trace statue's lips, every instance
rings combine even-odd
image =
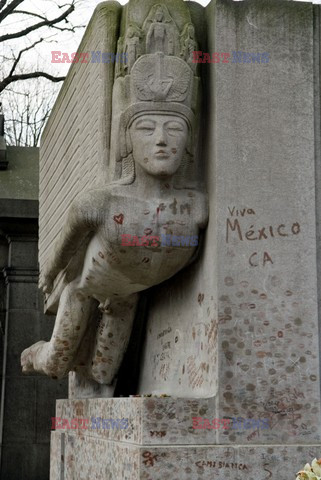
[[[161,159],[167,159],[171,156],[163,150],[158,150],[160,151],[157,151],[154,155],[156,158]]]

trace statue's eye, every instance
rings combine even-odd
[[[151,134],[154,132],[155,128],[155,124],[149,121],[144,121],[142,122],[138,122],[136,125],[136,130],[138,130],[145,134]]]
[[[174,135],[180,132],[183,132],[184,130],[184,128],[182,124],[175,122],[171,122],[166,125],[166,130],[167,130],[169,134],[173,134]]]

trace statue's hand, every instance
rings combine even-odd
[[[21,355],[21,360],[22,372],[27,374],[37,372],[41,373],[45,373],[41,365],[41,359],[40,357],[47,345],[47,342],[43,341],[39,341],[33,345],[23,351]]]

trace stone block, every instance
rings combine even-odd
[[[127,398],[125,399],[102,399],[64,400],[58,401],[56,415],[65,419],[98,417],[107,418],[128,418],[128,429],[58,429],[52,433],[51,448],[51,480],[87,480],[93,478],[120,480],[162,480],[167,477],[173,480],[211,480],[215,478],[228,478],[240,480],[258,480],[269,478],[282,478],[282,480],[293,480],[295,474],[304,464],[320,454],[321,444],[292,445],[276,444],[270,445],[245,445],[237,442],[233,445],[215,445],[218,438],[214,430],[192,430],[192,419],[194,415],[209,416],[212,409],[211,400],[201,400],[162,398]]]
[[[24,311],[29,310],[33,310],[38,311],[38,292],[35,283],[27,283],[23,282],[19,279],[21,283],[16,282],[11,285],[12,293],[10,296],[10,308],[11,310],[15,309],[24,310]]]
[[[63,480],[64,473],[65,467],[64,443],[65,439],[65,434],[63,433],[53,431],[51,432],[50,453],[50,480]]]
[[[152,295],[138,392],[195,397],[217,397],[217,417],[268,418],[273,428],[257,438],[246,433],[218,432],[218,443],[269,443],[305,444],[321,441],[320,403],[318,297],[316,222],[315,150],[320,134],[317,127],[319,114],[315,80],[319,75],[319,12],[312,4],[282,1],[229,2],[213,0],[206,9],[209,52],[230,52],[230,63],[202,64],[208,75],[208,116],[205,120],[208,131],[205,153],[207,187],[210,201],[210,218],[200,262],[153,291]],[[243,63],[243,52],[269,53],[269,61],[265,63]],[[242,62],[233,61],[233,52],[241,52]]]
[[[38,260],[38,246],[37,237],[33,236],[17,236],[16,238],[13,234],[10,238],[10,253],[11,261],[10,268],[18,268],[29,269],[33,270],[37,266]]]

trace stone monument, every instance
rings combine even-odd
[[[40,193],[40,283],[46,295],[46,310],[57,315],[51,342],[40,341],[23,352],[22,363],[25,373],[36,371],[59,378],[69,373],[70,399],[57,402],[57,415],[63,422],[52,434],[51,479],[189,479],[292,479],[304,464],[321,454],[319,350],[319,245],[320,109],[320,7],[307,3],[248,0],[241,2],[214,0],[205,9],[195,3],[178,0],[131,0],[123,7],[112,1],[98,5],[78,51],[127,53],[128,63],[79,63],[72,65],[42,138]],[[145,334],[141,341],[139,379],[133,398],[112,398],[126,351],[135,329],[143,320],[137,301],[142,294],[149,298]],[[195,63],[195,51],[203,55],[202,66]],[[135,375],[131,363],[127,361],[126,375]],[[187,240],[198,237],[198,246]]]

